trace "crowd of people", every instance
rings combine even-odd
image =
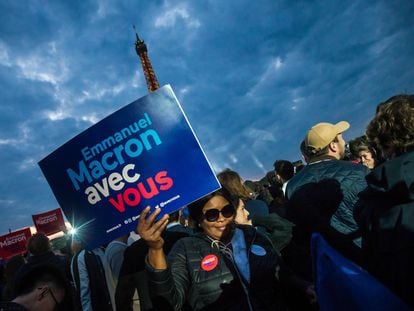
[[[346,144],[342,134],[351,127],[347,121],[335,123],[322,122],[311,127],[297,144],[303,156],[303,161],[276,160],[272,171],[259,181],[243,180],[236,171],[228,169],[216,174],[222,188],[173,213],[159,217],[160,209],[145,208],[138,221],[136,232],[139,238],[133,239],[128,235],[122,236],[106,245],[92,250],[87,249],[75,235],[56,253],[47,236],[40,232],[33,235],[27,244],[28,256],[15,256],[7,261],[0,274],[1,294],[0,310],[239,310],[319,310],[318,296],[314,286],[315,278],[311,248],[311,235],[317,232],[341,255],[367,271],[409,307],[414,308],[414,119],[414,95],[397,95],[378,105],[375,115],[367,126],[365,135],[354,139]],[[339,291],[338,296],[347,294]]]

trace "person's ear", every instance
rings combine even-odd
[[[47,294],[48,288],[44,287],[39,287],[41,288],[37,288],[37,300],[39,301],[43,299]]]
[[[283,182],[283,180],[279,174],[277,173],[275,174],[276,178],[276,181],[279,182]]]
[[[338,150],[337,142],[333,141],[329,144],[329,149],[334,153],[336,153]]]

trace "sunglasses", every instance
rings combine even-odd
[[[219,218],[220,212],[222,216],[226,218],[229,218],[233,216],[235,212],[235,208],[233,207],[234,206],[229,204],[225,206],[220,210],[216,209],[211,209],[207,210],[204,214],[204,218],[209,222],[213,222],[218,220]]]

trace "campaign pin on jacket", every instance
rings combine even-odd
[[[216,255],[212,254],[211,254],[204,257],[201,262],[201,268],[205,271],[211,271],[217,267],[218,263],[218,258]]]
[[[266,250],[262,247],[258,245],[254,244],[251,247],[251,252],[256,255],[258,256],[262,256],[266,255]]]

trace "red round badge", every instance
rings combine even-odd
[[[211,254],[204,257],[201,262],[201,268],[205,271],[210,271],[216,268],[218,264],[218,257],[215,255]]]

